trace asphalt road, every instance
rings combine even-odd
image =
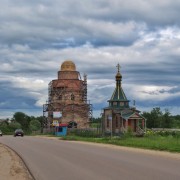
[[[159,155],[159,153],[149,153],[142,151],[124,149],[108,146],[75,142],[70,142],[66,141],[49,139],[34,137],[22,137],[4,136],[0,138],[0,142],[7,145],[13,149],[22,157],[36,179],[37,180],[180,180],[180,159],[178,154],[177,157],[173,156]]]

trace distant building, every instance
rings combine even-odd
[[[88,76],[84,75],[84,79],[82,81],[80,74],[76,69],[74,62],[67,60],[62,63],[59,71],[58,72],[58,78],[54,80],[52,80],[49,84],[49,89],[48,100],[47,104],[45,104],[43,108],[44,115],[44,117],[46,113],[48,113],[47,122],[50,126],[55,126],[60,123],[66,123],[68,126],[68,128],[85,128],[89,127],[89,123],[92,113],[92,111],[91,104],[88,103],[87,98],[87,77]]]
[[[103,128],[104,132],[109,132],[116,133],[125,132],[130,128],[133,132],[137,133],[141,133],[144,131],[145,127],[145,118],[140,115],[140,111],[138,110],[134,107],[130,107],[129,105],[129,101],[126,97],[121,85],[122,77],[121,73],[120,72],[120,66],[119,64],[117,65],[118,71],[115,77],[116,79],[116,87],[109,101],[109,106],[103,109]]]

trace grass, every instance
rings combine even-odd
[[[87,137],[73,136],[69,136],[69,135],[67,136],[62,138],[62,139],[67,140],[83,141],[100,143],[117,145],[120,146],[135,147],[140,148],[157,150],[175,152],[180,152],[180,138],[178,137],[169,136],[165,137],[161,136],[140,137],[122,137],[104,138],[93,138]]]

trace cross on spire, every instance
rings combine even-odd
[[[119,72],[120,72],[120,68],[121,68],[120,64],[118,63],[116,67],[117,67],[118,71]]]

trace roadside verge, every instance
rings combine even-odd
[[[0,143],[0,174],[1,180],[16,180],[14,179],[23,180],[34,180],[30,173],[29,172],[21,158],[12,150],[6,146]]]

